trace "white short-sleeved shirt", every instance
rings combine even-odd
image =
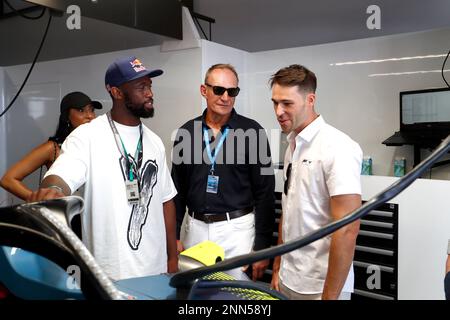
[[[345,194],[361,194],[361,186],[360,175],[362,156],[362,151],[358,144],[344,133],[329,125],[319,116],[296,136],[292,133],[288,135],[288,141],[296,146],[293,155],[291,149],[287,148],[284,165],[284,176],[286,180],[286,171],[289,163],[292,163],[290,188],[287,196],[283,194],[282,200],[283,216],[283,241],[286,242],[318,229],[332,221],[330,210],[330,197]],[[287,287],[297,292],[305,294],[314,294],[323,292],[323,288],[327,272],[331,236],[327,236],[302,248],[283,255],[281,259],[280,278]],[[342,292],[353,292],[353,266],[350,271]]]
[[[90,122],[79,127],[68,136],[63,144],[61,153],[46,175],[57,175],[65,181],[73,192],[84,184],[85,211],[82,216],[82,233],[83,241],[101,267],[114,280],[158,274],[167,272],[166,236],[163,209],[163,203],[173,198],[177,194],[166,163],[164,146],[160,138],[143,124],[143,159],[139,170],[142,205],[128,205],[125,186],[126,163],[118,149],[106,115],[102,115]],[[134,160],[135,152],[139,138],[139,126],[131,127],[115,123],[129,156]]]

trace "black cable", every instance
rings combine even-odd
[[[9,104],[0,115],[0,118],[9,110],[14,103],[24,87],[32,71],[37,60],[44,43],[47,35],[52,18],[52,15],[49,9],[49,17],[45,31],[39,47],[29,70],[21,86],[16,94],[12,100]]]
[[[359,219],[378,207],[380,205],[390,200],[400,193],[410,185],[435,163],[440,158],[447,153],[450,148],[450,134],[428,157],[421,162],[412,170],[393,184],[369,200],[361,207],[342,218],[326,225],[301,237],[295,239],[280,245],[227,259],[211,266],[198,268],[175,274],[170,280],[170,285],[177,288],[182,287],[188,287],[197,279],[212,273],[222,271],[228,270],[251,264],[255,262],[272,258],[303,247],[334,232],[344,226]]]
[[[34,17],[27,16],[22,13],[13,7],[8,1],[9,0],[4,0],[4,1],[9,8],[17,14],[26,19],[32,20],[36,20],[41,18],[44,14],[46,9],[46,7],[43,7],[43,9],[41,13],[38,16]]]
[[[441,73],[443,79],[447,86],[450,88],[450,86],[448,82],[446,80],[444,74],[444,68],[447,60],[450,54],[450,49],[449,52],[448,52],[446,57],[443,63]]]

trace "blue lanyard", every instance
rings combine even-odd
[[[209,142],[208,131],[206,128],[203,128],[204,140],[206,147],[207,153],[210,160],[212,166],[211,169],[211,174],[214,175],[214,169],[216,158],[224,142],[230,128],[226,128],[221,136],[219,141],[214,151],[214,155],[212,155],[210,146]]]

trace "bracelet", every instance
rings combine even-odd
[[[60,186],[54,185],[50,185],[45,188],[52,188],[57,189],[60,193],[65,194],[63,190]]]

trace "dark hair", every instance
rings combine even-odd
[[[230,64],[214,64],[216,65],[212,65],[207,71],[205,75],[205,79],[204,80],[206,84],[208,82],[208,78],[212,71],[218,69],[226,69],[230,70],[235,76],[238,83],[239,82],[239,78],[237,73],[234,67]]]
[[[270,85],[271,89],[275,83],[281,86],[286,86],[290,87],[297,86],[299,90],[310,93],[315,93],[317,85],[317,79],[314,73],[305,67],[297,64],[295,64],[281,69],[276,72],[269,80]]]
[[[49,137],[48,141],[53,141],[61,145],[66,138],[71,132],[74,129],[69,119],[69,110],[71,109],[67,109],[67,110],[60,114],[59,119],[58,125],[54,136]]]

